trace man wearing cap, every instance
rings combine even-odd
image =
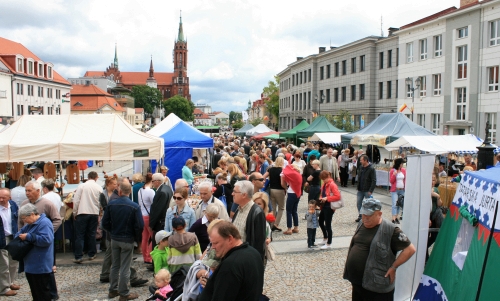
[[[371,198],[364,200],[361,208],[362,220],[359,224],[351,241],[346,261],[343,277],[351,282],[352,286],[352,300],[393,300],[396,273],[396,269],[407,261],[415,252],[415,247],[397,225],[387,221],[382,218],[381,204],[379,200]],[[397,258],[396,253],[402,251]]]
[[[361,219],[361,213],[360,211],[363,199],[371,197],[376,186],[376,173],[374,168],[370,165],[369,159],[367,155],[362,155],[359,159],[360,166],[357,172],[358,177],[357,192],[357,206],[359,214],[358,218],[354,221],[359,222]]]

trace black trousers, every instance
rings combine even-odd
[[[316,234],[316,228],[307,228],[307,235],[308,247],[314,246]]]
[[[394,299],[394,289],[390,292],[386,293],[378,293],[370,291],[365,289],[361,286],[352,284],[352,300],[355,301],[393,301]]]
[[[347,186],[349,174],[348,173],[348,167],[340,167],[340,172],[341,186],[347,187],[345,186]]]
[[[51,301],[52,297],[50,291],[51,273],[37,274],[25,273],[32,295],[33,301]]]
[[[320,212],[319,219],[319,224],[323,234],[324,239],[327,239],[327,243],[329,246],[332,242],[333,231],[332,230],[332,219],[334,212],[331,208],[329,203],[325,203],[322,208]]]

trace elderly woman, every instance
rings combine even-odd
[[[340,172],[341,186],[343,187],[347,187],[349,172],[349,164],[352,160],[353,159],[349,157],[350,151],[350,149],[344,149],[339,157],[340,162],[339,167],[340,165]]]
[[[132,177],[133,184],[132,187],[132,201],[136,203],[138,203],[138,192],[141,187],[143,187],[144,183],[142,182],[144,181],[143,176],[141,173],[134,173]]]
[[[29,252],[23,259],[24,265],[19,268],[23,268],[32,293],[33,300],[51,300],[50,286],[52,269],[54,260],[54,235],[52,221],[43,213],[39,215],[35,205],[28,203],[20,208],[18,214],[25,225],[14,235],[24,241],[27,241],[33,244],[33,248]]]
[[[265,178],[269,178],[270,192],[270,199],[273,209],[273,213],[276,218],[274,223],[272,226],[272,231],[276,231],[281,232],[282,230],[279,226],[285,207],[285,198],[286,192],[281,185],[281,175],[283,170],[284,162],[284,157],[277,157],[274,166],[270,167],[267,171],[263,176]]]
[[[160,171],[165,178],[165,179],[164,183],[168,186],[173,190],[173,188],[170,180],[168,176],[167,175],[169,168],[165,166],[161,166]]]
[[[172,221],[174,217],[181,216],[183,217],[186,223],[186,227],[189,229],[194,223],[196,221],[195,214],[194,210],[186,203],[188,195],[188,190],[184,187],[175,189],[173,197],[175,203],[174,207],[168,209],[166,213],[165,222],[165,231],[169,232],[173,231],[172,225]]]
[[[324,237],[321,249],[326,249],[331,248],[332,238],[333,234],[332,227],[332,218],[335,210],[331,209],[330,203],[341,199],[340,193],[337,186],[331,177],[330,173],[327,171],[322,171],[320,174],[320,178],[323,182],[319,199],[321,203],[321,209],[319,217],[319,224],[322,231]]]
[[[189,229],[188,232],[194,233],[197,237],[200,244],[201,252],[203,253],[207,247],[210,242],[207,230],[210,223],[214,220],[218,218],[219,214],[219,208],[217,204],[211,203],[206,208],[204,212],[204,216],[196,221]]]
[[[287,194],[286,206],[287,226],[288,230],[282,233],[286,235],[290,235],[293,233],[299,233],[298,222],[298,215],[297,211],[300,198],[302,194],[302,177],[300,173],[299,167],[295,164],[288,164],[283,170],[281,174],[281,183],[282,187],[286,190]],[[292,231],[292,219],[294,227]]]
[[[154,190],[151,188],[152,182],[152,174],[148,173],[145,178],[145,182],[139,190],[138,193],[138,203],[141,209],[144,225],[142,234],[142,238],[141,247],[143,258],[145,263],[152,263],[152,259],[150,254],[152,250],[152,245],[149,239],[154,239],[153,234],[149,225],[149,218],[151,205],[153,201],[155,194]]]
[[[18,206],[19,207],[22,202],[26,199],[25,184],[30,181],[29,177],[25,175],[21,175],[18,181],[17,182],[17,187],[13,188],[11,191],[11,198]]]

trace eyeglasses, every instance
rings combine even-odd
[[[175,197],[174,195],[173,199],[176,200],[180,200],[178,201],[185,199],[182,197]]]
[[[233,194],[236,194],[241,193],[243,192],[235,191],[233,189]]]
[[[258,179],[254,179],[254,181],[261,181],[261,182],[265,180],[264,178],[260,178]]]

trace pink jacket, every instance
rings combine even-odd
[[[396,192],[396,181],[397,183],[396,175],[396,171],[393,167],[390,171],[390,182],[391,186],[390,188],[390,192]],[[405,168],[401,168],[401,172],[403,173],[404,177],[404,185],[406,188],[406,170]]]

